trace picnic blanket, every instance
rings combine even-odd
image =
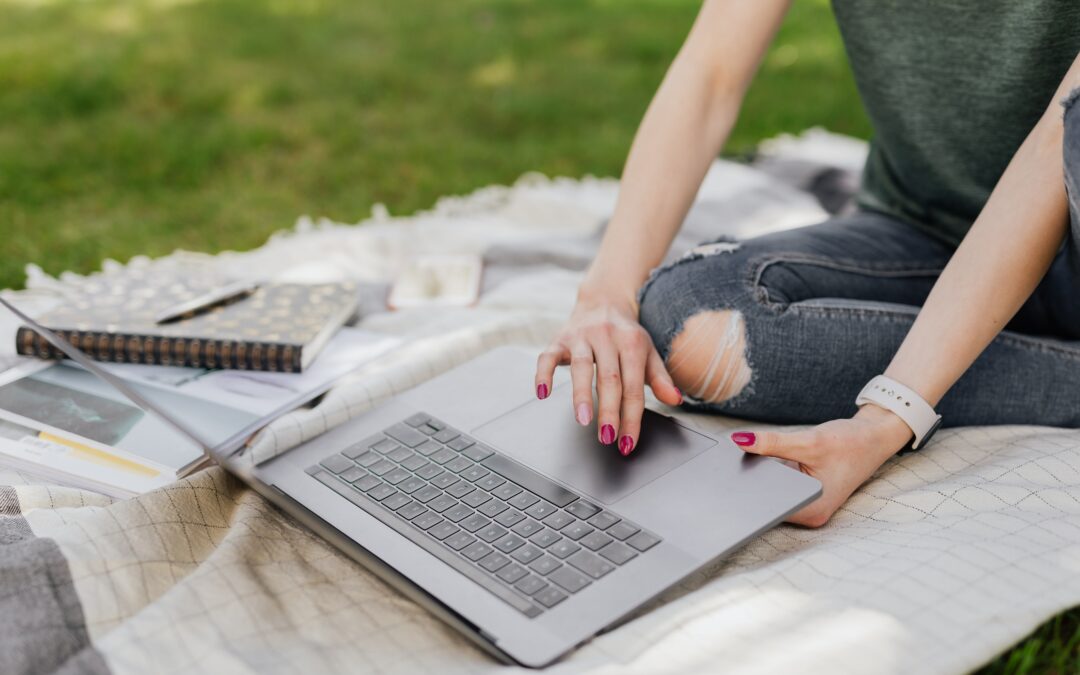
[[[943,430],[929,448],[891,460],[820,530],[781,525],[681,585],[549,669],[557,673],[774,673],[962,673],[987,661],[1053,615],[1080,602],[1080,431],[1029,427],[984,427]],[[216,467],[154,492],[125,501],[0,470],[0,673],[377,672],[478,673],[508,670]],[[210,256],[180,253],[158,260],[135,259],[126,264],[177,266],[255,277],[274,269],[295,280],[351,279],[363,283],[366,311],[359,326],[402,337],[402,347],[333,390],[314,407],[281,418],[259,435],[249,456],[260,462],[498,344],[541,348],[565,318],[618,191],[611,179],[553,179],[528,175],[511,187],[487,187],[465,197],[441,199],[430,212],[394,218],[381,208],[357,226],[306,220],[254,251]],[[700,241],[724,235],[739,237],[818,221],[848,204],[866,148],[856,141],[816,132],[768,143],[752,166],[723,161],[714,163],[669,258]],[[388,312],[381,308],[389,279],[411,254],[452,251],[481,253],[486,263],[483,296],[477,307]],[[74,274],[51,278],[31,266],[27,291],[8,295],[28,308],[43,306],[83,280]],[[720,432],[737,424],[731,418],[676,412],[694,427]],[[108,262],[101,275],[121,267]]]

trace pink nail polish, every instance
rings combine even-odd
[[[600,435],[600,441],[604,444],[610,444],[614,442],[615,438],[615,428],[610,424],[605,424],[601,426]]]
[[[587,426],[591,420],[591,407],[585,403],[581,403],[577,405],[576,412],[576,421],[583,426]]]
[[[619,445],[619,449],[622,455],[625,456],[629,455],[634,446],[634,439],[628,435],[624,435],[620,438]]]
[[[742,447],[752,446],[756,441],[756,435],[751,432],[737,432],[730,435],[733,442]]]
[[[544,399],[548,397],[549,393],[548,385],[546,383],[542,383],[537,386],[537,399]]]
[[[679,397],[679,403],[681,404],[683,401],[683,394],[679,388],[675,387],[675,391],[676,391]]]

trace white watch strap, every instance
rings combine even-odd
[[[912,449],[917,449],[925,443],[937,428],[940,423],[941,417],[921,396],[906,386],[884,375],[878,375],[869,381],[859,394],[855,402],[858,407],[871,402],[894,413],[910,427],[914,434]]]

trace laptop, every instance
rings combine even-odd
[[[608,628],[671,586],[762,533],[820,495],[820,482],[774,460],[745,454],[726,438],[707,435],[660,411],[646,409],[637,449],[627,457],[596,440],[595,424],[584,428],[573,419],[569,373],[559,370],[548,399],[534,398],[535,353],[503,346],[397,396],[305,444],[257,466],[244,456],[244,448],[207,448],[208,455],[261,494],[499,659],[531,667],[546,666]],[[19,313],[21,318],[68,355],[199,443],[198,431],[184,428],[81,354]]]

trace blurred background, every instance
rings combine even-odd
[[[374,202],[384,202],[395,215],[430,207],[439,195],[464,193],[491,183],[510,183],[527,170],[575,177],[587,174],[618,176],[639,118],[692,23],[701,0],[393,0],[0,0],[0,288],[23,286],[25,263],[37,262],[49,273],[97,270],[102,259],[165,254],[176,248],[209,251],[252,248],[305,213],[351,223],[367,217]],[[827,0],[799,0],[765,61],[726,154],[746,154],[762,138],[815,125],[865,138],[869,133]]]

